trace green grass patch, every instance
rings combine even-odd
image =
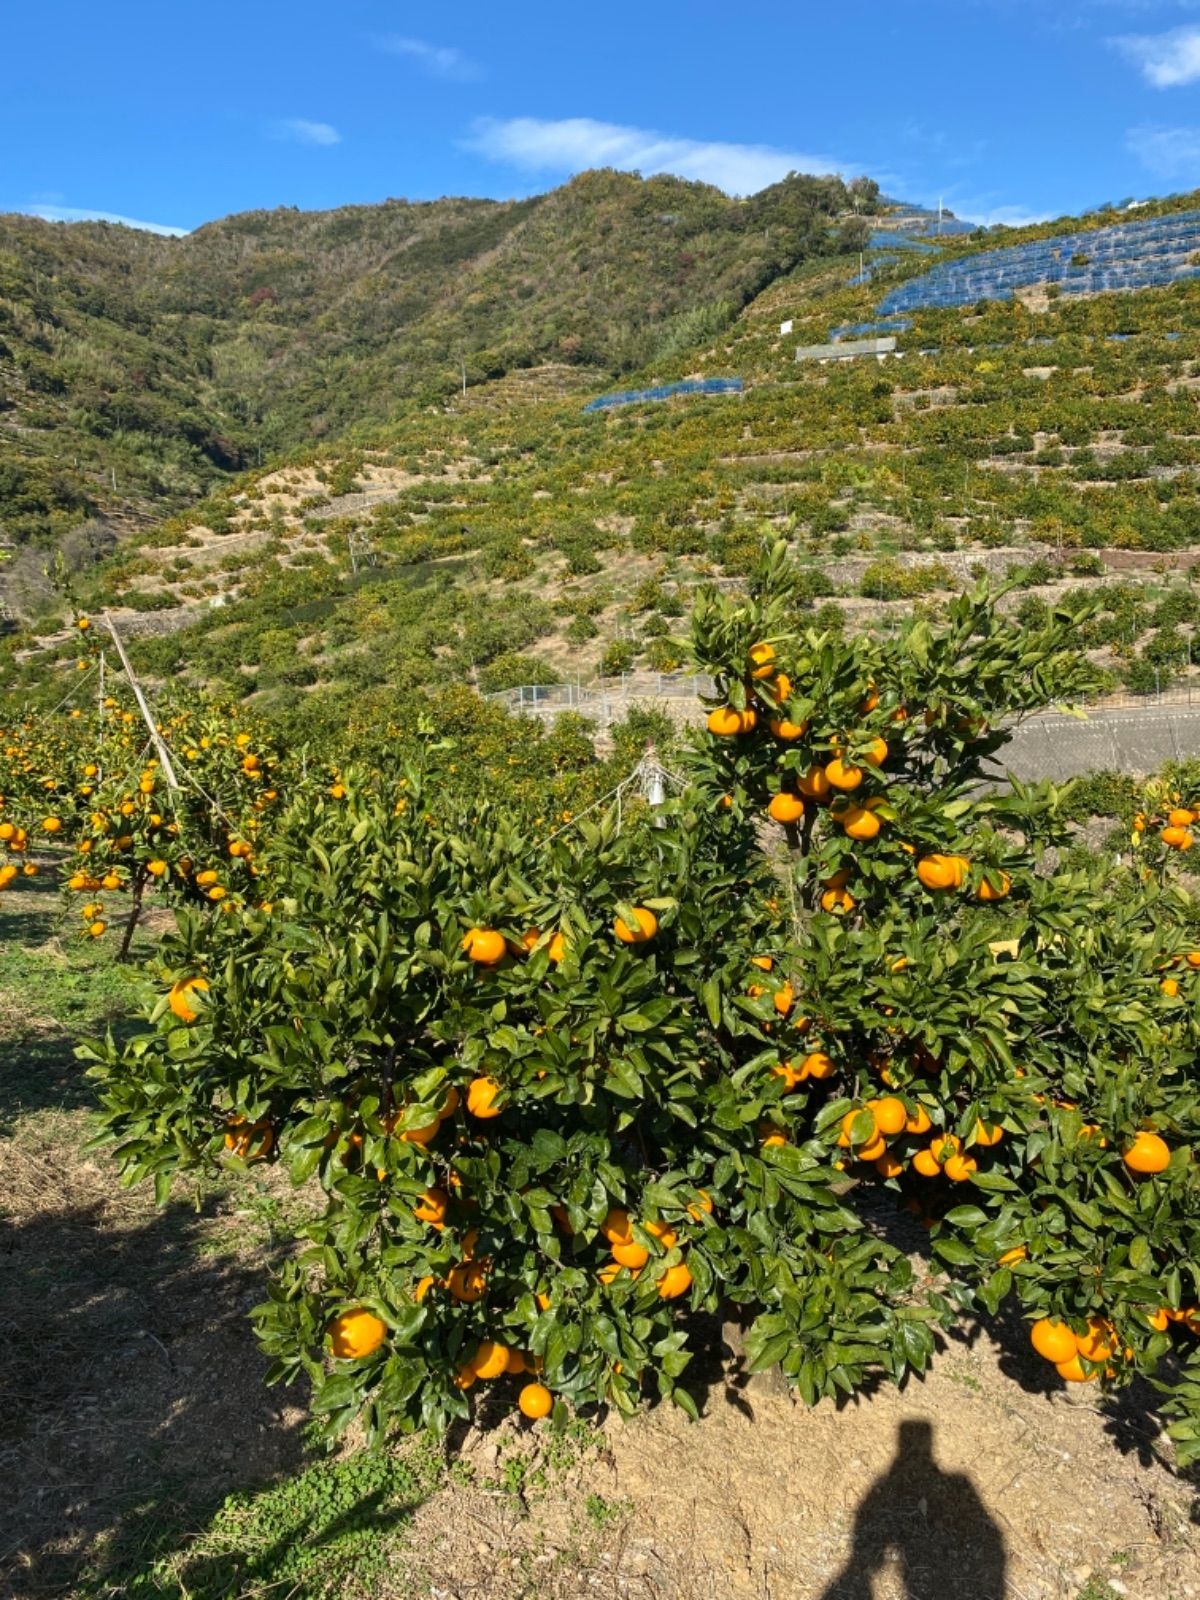
[[[436,1490],[442,1478],[442,1460],[425,1442],[401,1455],[365,1450],[341,1460],[320,1460],[283,1482],[257,1492],[230,1495],[200,1534],[181,1540],[178,1530],[162,1531],[136,1552],[121,1549],[119,1539],[82,1579],[77,1592],[83,1600],[113,1600],[118,1595],[140,1600],[227,1600],[272,1593],[298,1600],[313,1600],[339,1592],[352,1578],[355,1590],[368,1593],[385,1572],[414,1510]]]

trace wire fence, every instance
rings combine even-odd
[[[516,686],[483,697],[518,714],[548,717],[568,710],[587,715],[651,700],[695,702],[697,717],[702,711],[701,699],[715,693],[715,680],[708,674],[630,672],[591,682]],[[1089,715],[1113,712],[1148,712],[1164,707],[1200,711],[1200,676],[1144,694],[1120,691],[1078,701],[1078,709]],[[1063,722],[1079,722],[1077,716],[1052,709],[1030,713],[1022,722],[1051,718]]]

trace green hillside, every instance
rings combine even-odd
[[[389,418],[407,398],[438,401],[459,387],[550,360],[611,376],[691,341],[697,329],[723,324],[771,280],[835,239],[848,194],[838,180],[792,178],[743,203],[701,184],[599,171],[546,195],[514,203],[449,199],[423,204],[395,201],[314,214],[285,209],[232,216],[174,240],[105,224],[52,224],[21,216],[0,217],[0,535],[9,545],[44,544],[98,514],[124,532],[193,501],[227,475],[306,441],[332,437],[352,424]]]
[[[1029,612],[1116,574],[1107,611],[1080,634],[1117,681],[1151,689],[1190,664],[1194,590],[1168,573],[1200,548],[1200,285],[1066,299],[1047,292],[960,309],[917,312],[897,360],[797,366],[794,347],[823,340],[833,325],[866,319],[889,283],[924,272],[932,257],[902,259],[855,288],[845,255],[810,254],[796,266],[762,256],[772,230],[713,232],[704,292],[686,309],[648,292],[661,263],[639,253],[613,293],[627,321],[601,329],[595,315],[579,320],[561,274],[513,315],[500,375],[453,394],[447,363],[452,306],[468,306],[500,272],[533,271],[547,240],[588,197],[590,221],[571,234],[590,267],[575,278],[597,296],[600,205],[639,205],[647,240],[658,239],[660,194],[678,191],[703,210],[713,191],[595,174],[525,208],[491,259],[456,271],[420,325],[430,336],[424,382],[445,387],[437,404],[427,388],[380,418],[382,390],[357,374],[337,383],[338,438],[296,446],[127,544],[109,563],[76,581],[74,603],[167,611],[189,625],[135,645],[145,670],[258,696],[264,707],[337,717],[363,694],[467,681],[484,690],[620,670],[670,671],[681,659],[670,634],[699,577],[745,573],[766,529],[786,533],[808,568],[810,601],[829,623],[877,627],[988,572],[1019,575]],[[633,385],[694,375],[741,375],[746,394],[582,412],[620,370]],[[284,361],[275,412],[314,432],[335,407],[321,408],[299,355]],[[1102,215],[989,238],[946,241],[944,251],[960,255],[1116,219]],[[240,349],[275,338],[296,288],[229,336]],[[356,335],[349,302],[334,298],[305,335],[316,344]],[[284,281],[327,294],[332,268],[305,267],[297,254]],[[637,368],[632,307],[654,305]],[[737,316],[713,309],[713,294],[747,302]],[[260,281],[247,264],[236,284],[244,300]],[[603,347],[564,344],[588,325]],[[401,361],[399,340],[379,347],[378,361]],[[783,204],[787,184],[755,203]]]

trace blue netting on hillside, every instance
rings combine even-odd
[[[1064,296],[1156,287],[1200,276],[1200,210],[1084,231],[940,263],[921,277],[904,283],[887,294],[876,309],[881,317],[912,310],[962,307],[982,300],[1011,298],[1016,289],[1040,283],[1056,283]]]
[[[624,391],[600,397],[582,407],[586,413],[646,401],[660,401],[683,395],[714,395],[743,392],[743,379],[736,377],[726,377],[683,381],[635,391]]]

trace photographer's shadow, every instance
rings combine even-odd
[[[1007,1555],[1003,1536],[967,1474],[943,1472],[932,1454],[933,1428],[929,1422],[914,1419],[899,1424],[896,1456],[886,1473],[871,1486],[856,1512],[852,1550],[847,1564],[822,1593],[819,1600],[874,1600],[873,1578],[887,1571],[896,1573],[907,1600],[1005,1600]]]

